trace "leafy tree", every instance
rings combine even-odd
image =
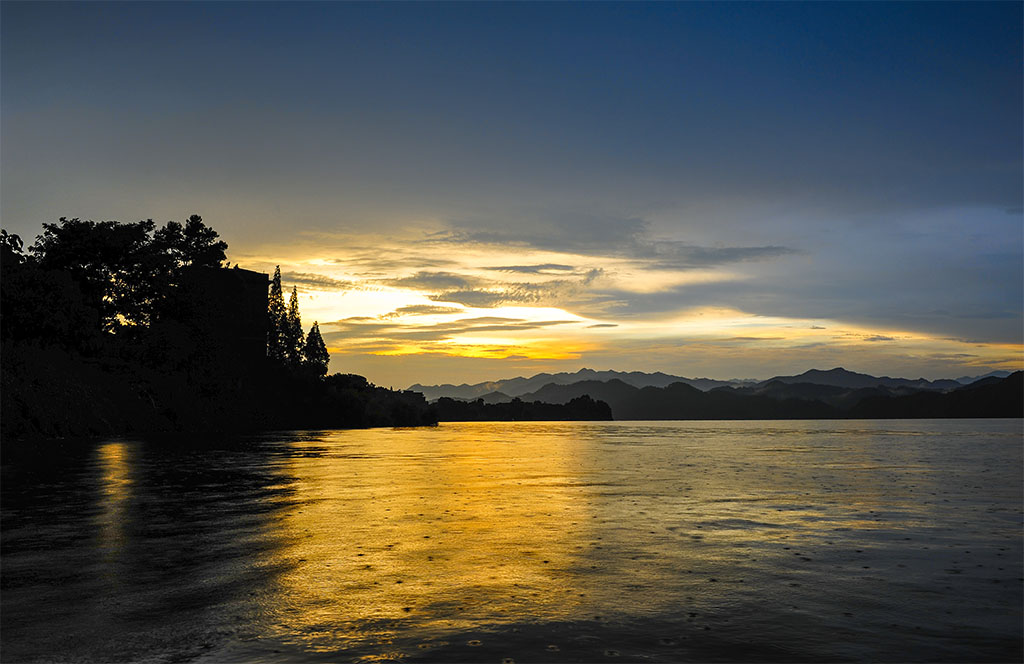
[[[0,338],[5,341],[30,340],[45,340],[49,343],[79,350],[89,350],[95,347],[99,336],[98,312],[86,303],[79,287],[67,272],[40,269],[34,260],[22,253],[23,243],[19,236],[0,229]]]
[[[172,220],[158,230],[152,220],[127,223],[60,218],[58,224],[43,224],[43,231],[29,250],[41,269],[65,272],[77,283],[88,306],[99,312],[102,330],[115,331],[149,325],[158,314],[171,289],[178,282],[178,271],[187,266],[220,267],[224,261],[227,245],[214,230],[206,226],[199,215],[191,215],[184,224]],[[4,235],[4,257],[16,248],[15,236]]]
[[[327,374],[330,357],[318,327],[318,323],[315,321],[307,335],[303,351],[303,360],[304,365],[312,369],[319,377]]]
[[[6,229],[0,229],[0,264],[20,264],[26,259],[22,252],[23,246],[23,242],[18,234],[9,234]]]
[[[58,224],[43,224],[43,231],[29,250],[41,269],[67,272],[77,283],[88,305],[99,311],[103,329],[111,330],[148,324],[167,285],[166,275],[173,267],[169,256],[151,240],[155,226],[152,220],[124,224],[113,221],[94,222],[61,218]]]
[[[283,296],[281,282],[280,267],[276,266],[271,282],[268,303],[268,328],[267,355],[273,360],[283,363],[287,357],[284,341],[287,316]]]
[[[78,285],[66,272],[39,269],[31,261],[18,264],[3,264],[0,270],[0,340],[33,340],[90,353],[99,347],[101,333],[98,312],[87,304]]]
[[[298,366],[302,363],[304,339],[299,312],[297,290],[294,285],[289,300],[283,333],[283,343],[286,361],[293,366]]]
[[[220,267],[226,260],[227,243],[218,239],[219,234],[204,224],[201,216],[192,214],[184,224],[171,220],[154,234],[154,244],[171,258],[178,267],[191,266]]]

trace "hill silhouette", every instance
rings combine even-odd
[[[820,419],[853,418],[980,417],[1024,417],[1024,393],[1022,389],[1022,372],[1017,372],[1006,378],[993,378],[947,391],[879,386],[867,388],[854,388],[774,381],[756,387],[738,388],[721,387],[705,392],[686,384],[676,383],[663,388],[649,387],[637,388],[619,380],[603,381],[582,381],[569,385],[550,384],[533,393],[525,395],[521,399],[560,403],[584,396],[606,402],[616,420],[706,419]]]
[[[729,381],[704,378],[687,378],[658,372],[650,373],[638,372],[601,371],[585,368],[573,373],[540,373],[527,378],[521,377],[471,384],[412,385],[407,389],[422,393],[427,399],[432,401],[442,397],[449,397],[457,399],[475,399],[496,391],[510,397],[521,396],[536,391],[549,384],[567,385],[582,381],[602,381],[618,380],[638,388],[647,386],[664,387],[677,382],[692,385],[702,390],[708,390],[717,387],[753,383],[757,381]]]
[[[571,385],[581,382],[605,382],[616,380],[636,388],[651,387],[665,387],[678,382],[706,391],[724,387],[737,388],[766,388],[773,383],[793,385],[802,384],[852,389],[929,390],[951,390],[991,376],[1006,377],[1010,372],[998,371],[975,377],[964,376],[955,380],[945,379],[932,381],[922,378],[913,379],[872,376],[838,367],[828,370],[811,369],[801,374],[786,376],[780,375],[764,381],[732,379],[689,378],[658,372],[651,373],[639,372],[599,371],[585,368],[573,373],[542,373],[527,377],[521,377],[470,384],[412,385],[407,389],[422,393],[430,402],[445,397],[467,400],[482,398],[490,402],[508,401],[515,397],[525,398],[536,393],[550,385]],[[880,394],[900,394],[884,391]]]
[[[914,379],[879,377],[849,371],[841,367],[837,367],[830,370],[822,370],[812,369],[796,376],[777,376],[761,383],[761,385],[774,382],[791,384],[799,383],[850,388],[872,388],[881,386],[890,388],[903,387],[918,389],[940,390],[955,389],[961,386],[960,382],[952,380],[929,381],[923,378]]]

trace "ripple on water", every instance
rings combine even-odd
[[[261,438],[247,448],[189,450],[187,455],[144,441],[83,447],[67,465],[50,459],[26,473],[4,461],[0,633],[5,659],[104,660],[117,659],[286,660],[561,661],[700,661],[710,656],[771,661],[949,659],[968,661],[1021,660],[1020,422],[927,421],[871,423],[716,423],[464,424],[427,429],[300,433]]]

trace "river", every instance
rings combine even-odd
[[[1022,420],[894,420],[880,421],[449,423],[427,428],[281,432],[238,439],[178,438],[65,442],[24,451],[5,449],[2,466],[0,636],[3,661],[152,662],[456,661],[487,662],[862,661],[1020,661],[1022,656]]]

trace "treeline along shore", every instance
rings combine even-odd
[[[5,440],[185,432],[241,432],[262,430],[426,425],[444,421],[527,420],[788,419],[995,417],[1024,417],[1024,375],[1019,371],[1006,377],[989,377],[972,383],[876,378],[835,368],[748,385],[654,374],[603,372],[613,379],[545,384],[534,392],[511,396],[495,391],[471,399],[442,396],[429,403],[420,391],[381,389],[356,374],[327,374],[330,357],[316,322],[305,331],[294,286],[286,303],[279,268],[272,276],[227,264],[225,242],[195,214],[182,223],[171,221],[159,228],[150,220],[128,223],[63,219],[47,225],[29,248],[19,237],[0,230],[0,436]],[[549,374],[495,384],[524,390]],[[474,389],[481,386],[436,386],[423,391]],[[655,379],[656,385],[630,384]],[[586,369],[578,375],[598,375]]]
[[[316,322],[304,333],[295,288],[285,306],[279,270],[271,280],[267,274],[227,266],[224,241],[195,214],[183,223],[172,221],[159,228],[150,220],[131,223],[66,219],[47,225],[29,248],[19,237],[0,230],[0,434],[4,440],[182,432],[421,425],[437,423],[436,413],[421,394],[376,387],[359,375],[327,373],[329,356]]]
[[[225,252],[227,245],[197,214],[182,222],[170,221],[160,228],[151,220],[128,223],[61,218],[57,223],[42,225],[42,232],[28,248],[20,237],[0,229],[0,438],[12,440],[185,432],[242,432],[266,430],[430,425],[442,420],[542,420],[611,419],[609,406],[586,397],[565,404],[521,403],[486,406],[457,403],[429,404],[420,392],[378,388],[362,376],[340,373],[327,375],[330,357],[316,322],[304,332],[295,286],[286,302],[279,268],[273,276],[228,265]]]

